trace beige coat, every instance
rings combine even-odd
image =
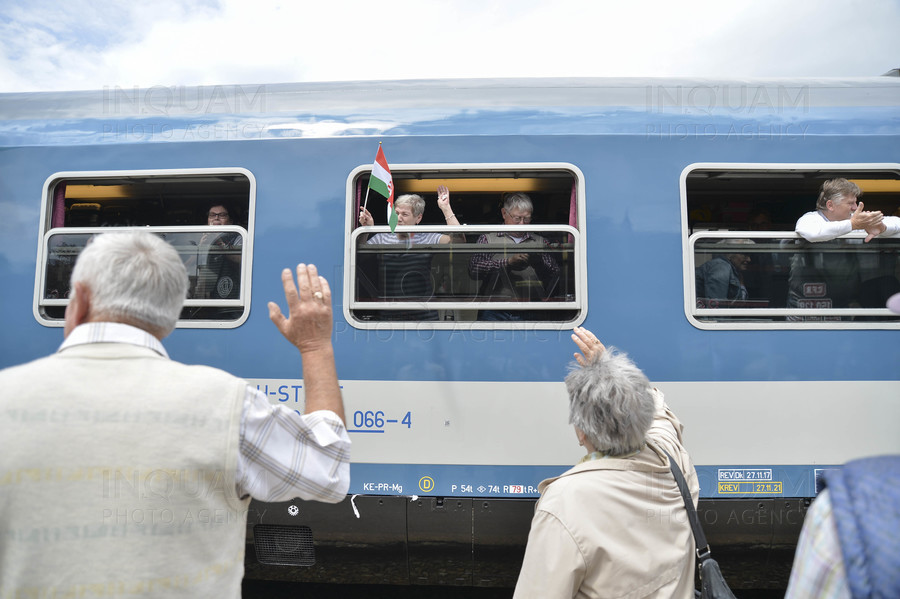
[[[662,448],[670,453],[683,471],[696,504],[699,491],[696,473],[681,439],[682,425],[665,404],[662,393],[654,389],[657,410],[643,450],[637,455],[623,459],[600,459],[579,464],[558,477],[543,481],[539,487],[541,496],[536,506],[523,565],[514,595],[515,599],[590,598],[693,598],[695,557],[694,542],[683,501]]]

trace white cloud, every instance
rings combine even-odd
[[[900,53],[900,5],[896,1],[802,0],[786,3],[774,0],[645,2],[471,0],[430,2],[419,0],[359,0],[315,2],[161,0],[153,3],[103,3],[84,0],[19,0],[0,9],[0,91],[87,89],[120,86],[186,85],[375,79],[528,76],[695,76],[726,77],[875,76],[899,65],[893,62]]]

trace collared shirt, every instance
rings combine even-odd
[[[434,277],[431,272],[432,264],[432,253],[402,250],[418,245],[439,245],[444,234],[436,232],[414,232],[402,238],[396,233],[377,233],[365,242],[371,245],[396,245],[401,247],[386,252],[380,256],[379,272],[376,280],[380,281],[380,290],[382,298],[388,300],[398,300],[427,301],[434,293]],[[437,312],[429,311],[389,311],[381,318],[408,320],[437,320]]]
[[[795,231],[808,241],[813,242],[829,241],[852,231],[852,224],[850,219],[839,221],[830,221],[821,211],[807,212],[799,218],[795,226]],[[882,223],[886,229],[878,237],[894,237],[900,235],[900,217],[892,216],[884,216]]]
[[[323,410],[304,415],[280,405],[272,405],[261,391],[247,385],[242,409],[236,482],[236,490],[239,497],[249,496],[262,501],[286,501],[296,497],[337,502],[347,494],[349,481],[350,440],[344,425],[334,412]],[[168,355],[162,344],[156,337],[136,327],[119,323],[96,322],[79,325],[66,338],[58,351],[77,345],[93,343],[124,343],[147,348],[168,359]]]
[[[641,447],[636,450],[620,455],[613,455],[600,451],[595,451],[588,454],[579,460],[578,464],[582,464],[590,461],[604,459],[626,459],[638,455],[642,451],[646,444],[642,444]]]
[[[839,221],[831,221],[820,211],[809,212],[800,217],[795,226],[795,231],[808,241],[813,242],[817,242],[828,241],[852,231],[852,225],[850,219]]]
[[[796,551],[785,599],[814,597],[818,599],[849,599],[851,595],[846,577],[836,524],[834,518],[829,494],[827,488],[815,499],[806,515]]]
[[[474,255],[470,261],[469,272],[473,278],[479,279],[499,270],[507,267],[509,261],[505,258],[495,258],[493,253],[480,253]],[[545,238],[536,236],[529,232],[525,232],[524,236],[515,237],[506,232],[495,232],[490,234],[499,240],[505,237],[510,239],[517,245],[524,242],[541,240],[545,246],[550,244]],[[559,265],[549,252],[541,252],[541,260],[546,274],[553,275],[559,272]],[[489,234],[482,234],[477,241],[478,244],[489,244],[491,240]]]

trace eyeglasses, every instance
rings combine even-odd
[[[509,220],[515,223],[528,224],[530,223],[532,219],[530,215],[524,216],[518,215],[514,215],[507,212],[506,214]]]
[[[221,219],[223,220],[228,218],[230,214],[226,211],[227,212],[209,212],[208,214],[208,218],[211,219]]]

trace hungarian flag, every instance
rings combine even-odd
[[[381,144],[379,144],[368,187],[383,196],[387,199],[387,221],[390,227],[392,233],[395,229],[398,219],[394,209],[394,188],[391,174],[388,163],[382,150]]]

